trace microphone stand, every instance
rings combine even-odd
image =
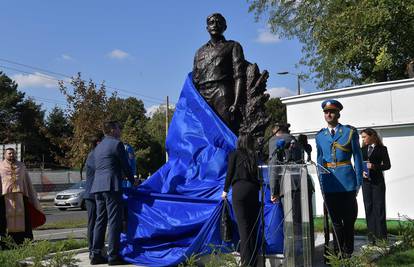
[[[258,174],[258,179],[260,184],[261,190],[261,197],[260,195],[261,201],[261,212],[260,216],[261,224],[260,223],[261,229],[260,228],[261,235],[261,239],[262,261],[262,266],[265,267],[265,252],[266,254],[265,247],[265,220],[264,216],[265,200],[265,185],[263,176],[263,172],[261,168],[257,168]],[[258,154],[259,162],[264,162],[263,157],[263,150],[272,137],[276,135],[279,132],[280,128],[279,128],[266,139],[263,143],[259,145],[258,150]],[[272,157],[274,156],[272,152]]]

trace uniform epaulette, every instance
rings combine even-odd
[[[354,130],[357,130],[357,128],[351,125],[342,125],[344,126]]]
[[[317,135],[325,130],[325,128],[323,128],[317,132],[316,135]]]

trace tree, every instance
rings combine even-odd
[[[155,141],[149,134],[146,129],[145,124],[139,123],[131,117],[130,115],[125,123],[122,131],[122,135],[121,140],[126,143],[130,144],[134,148],[137,165],[137,173],[145,177],[146,177],[148,173],[152,173],[160,167],[165,162],[165,158],[162,153],[162,149],[160,144]]]
[[[41,109],[40,105],[36,104],[33,100],[29,98],[20,103],[16,108],[16,113],[17,119],[16,126],[14,130],[14,142],[23,144],[24,148],[24,158],[26,165],[40,167],[41,162],[50,162],[51,158],[48,149],[49,143],[44,134],[44,117],[45,111]]]
[[[147,124],[147,130],[154,140],[155,141],[161,145],[164,156],[164,163],[165,161],[165,149],[166,135],[165,137],[166,130],[165,126],[166,116],[165,112],[166,107],[164,106],[160,106],[153,114],[148,123]],[[172,116],[174,109],[169,108],[169,122],[171,122]]]
[[[106,90],[104,84],[101,84],[99,88],[97,86],[91,79],[88,83],[81,79],[81,75],[79,72],[76,77],[72,78],[71,84],[73,88],[70,91],[61,81],[59,84],[60,89],[66,98],[68,103],[68,107],[67,110],[73,130],[73,136],[68,139],[68,144],[70,148],[69,154],[67,156],[71,165],[80,167],[85,159],[90,149],[89,141],[97,132],[102,131],[103,122],[110,119],[107,109],[108,98],[106,94]]]
[[[66,158],[66,154],[70,151],[70,147],[67,141],[72,137],[73,133],[73,129],[69,122],[69,119],[61,108],[55,106],[51,111],[48,116],[45,123],[46,125],[46,136],[49,140],[50,143],[49,148],[49,152],[52,157],[52,163],[58,165],[69,166],[70,164]]]
[[[23,101],[25,94],[17,90],[17,84],[12,80],[5,74],[0,71],[0,143],[10,143],[15,141],[14,134],[17,123],[18,116],[17,115],[17,108],[19,104]]]
[[[41,161],[48,161],[48,142],[43,133],[44,125],[44,110],[31,99],[25,99],[25,93],[18,91],[18,85],[4,73],[0,72],[0,143],[21,143],[24,154],[22,158],[24,159],[27,165],[35,165],[39,166]]]
[[[145,110],[143,101],[138,99],[134,97],[129,97],[125,99],[119,98],[114,95],[109,98],[107,104],[108,108],[108,112],[111,114],[113,119],[118,121],[122,125],[124,125],[130,116],[134,123],[138,123],[144,125],[147,119],[145,115]]]
[[[265,138],[269,136],[271,134],[273,126],[277,123],[285,123],[287,122],[286,111],[286,105],[285,105],[281,102],[280,98],[272,98],[267,101],[265,105],[266,107],[266,115],[270,118],[270,122],[268,127],[265,132]]]
[[[257,19],[266,14],[272,31],[283,37],[290,38],[296,37],[303,45],[303,51],[304,55],[300,63],[308,66],[313,74],[319,88],[326,89],[334,88],[340,83],[348,81],[355,84],[401,79],[406,78],[405,68],[408,62],[414,58],[414,1],[386,0],[377,0],[325,1],[319,0],[295,1],[251,0],[250,11],[255,13]]]

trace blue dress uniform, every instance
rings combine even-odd
[[[337,124],[334,135],[332,135],[328,128],[321,129],[316,135],[317,157],[317,163],[329,170],[330,173],[320,174],[321,185],[325,200],[334,228],[334,247],[336,252],[340,251],[347,254],[352,254],[354,247],[354,224],[357,217],[358,210],[356,198],[357,193],[362,183],[362,177],[363,168],[362,155],[359,143],[359,136],[357,130],[351,126],[345,125]],[[322,103],[323,110],[341,110],[342,106],[337,100],[327,100]],[[351,161],[352,155],[354,160],[354,168]]]

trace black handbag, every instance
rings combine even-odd
[[[225,200],[224,198],[222,212],[221,214],[220,231],[221,236],[222,240],[226,242],[230,242],[232,239],[232,222],[230,214],[230,207],[226,198]]]

